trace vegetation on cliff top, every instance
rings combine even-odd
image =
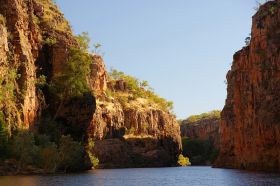
[[[199,115],[193,115],[187,118],[187,122],[196,122],[200,120],[215,119],[220,119],[221,115],[221,111],[217,110],[215,110],[205,113],[203,113]]]
[[[141,98],[146,99],[149,103],[145,105],[150,105],[151,107],[156,106],[160,109],[164,110],[165,111],[172,111],[173,107],[173,102],[169,101],[165,100],[167,99],[162,98],[155,93],[147,81],[141,81],[133,76],[127,75],[123,72],[119,71],[115,69],[111,69],[110,73],[109,73],[111,81],[113,84],[117,81],[121,80],[124,81],[127,87],[127,92],[118,92],[118,91],[109,93],[112,95],[112,96],[119,100],[122,105],[125,106],[128,102]],[[144,99],[143,102],[145,102]]]
[[[67,20],[63,18],[63,15],[59,10],[55,2],[56,1],[48,0],[38,0],[37,3],[43,7],[43,11],[42,16],[36,17],[38,16],[34,15],[36,22],[37,22],[57,31],[59,31],[72,34],[72,31],[71,26]]]

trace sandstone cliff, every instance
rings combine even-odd
[[[203,119],[196,121],[192,121],[194,122],[187,120],[183,120],[180,126],[181,131],[181,135],[182,137],[186,137],[190,139],[208,140],[209,139],[217,148],[219,141],[219,132],[220,118],[218,117],[216,118]]]
[[[94,58],[93,71],[96,75],[92,85],[97,97],[97,103],[96,112],[88,130],[89,137],[95,139],[95,146],[92,150],[99,159],[100,163],[99,168],[126,167],[144,167],[167,166],[174,166],[177,162],[177,157],[181,150],[181,142],[179,125],[172,114],[159,108],[156,103],[150,103],[149,100],[140,96],[135,96],[135,93],[132,93],[126,81],[122,79],[112,80],[106,72],[105,67],[100,57],[96,56]]]
[[[279,56],[280,42],[280,0],[265,3],[253,17],[252,31],[250,44],[239,51],[234,56],[234,60],[231,69],[227,75],[227,81],[228,83],[226,104],[222,112],[222,118],[220,130],[221,139],[220,154],[216,165],[220,167],[224,167],[248,169],[259,170],[276,171],[280,171],[280,96],[279,92],[280,84],[280,60]]]
[[[220,111],[217,110],[206,113],[203,113],[199,115],[195,115],[191,116],[185,120],[182,121],[180,125],[181,131],[182,142],[183,150],[183,155],[189,157],[192,165],[212,165],[215,160],[216,160],[218,152],[219,142],[219,138],[220,116]]]
[[[0,105],[8,121],[10,130],[15,130],[18,128],[32,129],[38,121],[43,110],[50,107],[47,98],[47,92],[40,89],[36,86],[40,77],[45,75],[47,82],[51,81],[53,75],[59,73],[61,66],[66,62],[69,48],[78,44],[73,36],[69,25],[55,5],[50,0],[29,0],[25,1],[19,0],[1,0],[0,15],[0,35],[1,39],[0,58],[1,67],[0,72],[2,84],[2,91],[5,92],[5,98]]]
[[[124,106],[123,101],[117,99],[108,93],[127,93],[126,83],[122,81],[112,82],[108,77],[102,57],[91,54],[92,62],[87,82],[91,91],[80,96],[65,100],[61,103],[57,96],[52,95],[48,86],[42,85],[40,81],[45,79],[45,84],[50,84],[56,75],[61,73],[69,57],[71,48],[78,47],[78,43],[63,15],[51,0],[0,0],[0,81],[1,85],[0,94],[0,109],[4,116],[10,134],[19,129],[31,130],[37,132],[49,122],[56,122],[53,126],[58,130],[60,135],[69,134],[76,140],[85,143],[89,137],[96,140],[95,147],[92,151],[99,156],[101,167],[124,167],[147,166],[168,166],[176,164],[177,156],[180,152],[181,147],[179,126],[173,115],[166,111],[161,110],[156,104],[147,103],[147,100],[142,98],[132,99]],[[135,94],[126,94],[133,97]]]

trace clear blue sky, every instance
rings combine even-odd
[[[102,50],[107,68],[113,67],[142,80],[147,80],[159,95],[174,102],[174,111],[178,118],[185,118],[193,114],[197,114],[215,109],[222,109],[224,105],[226,96],[226,86],[224,82],[231,63],[233,54],[244,46],[244,40],[250,32],[251,24],[251,18],[254,13],[255,0],[158,0],[55,0],[73,27],[75,33],[88,32],[94,42],[102,43]]]

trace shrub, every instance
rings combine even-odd
[[[217,110],[215,110],[205,113],[203,113],[199,115],[193,115],[187,118],[187,121],[190,122],[196,122],[200,120],[211,119],[219,119],[221,114],[221,111]]]
[[[19,131],[14,137],[12,141],[11,149],[12,153],[12,157],[16,159],[19,163],[20,167],[22,168],[28,165],[38,165],[39,163],[39,147],[35,145],[34,134],[26,131]]]
[[[186,156],[190,157],[190,161],[191,161],[193,165],[201,165],[211,163],[213,163],[216,158],[217,158],[218,152],[215,148],[213,144],[210,140],[201,140],[195,139],[193,140],[185,138],[182,138],[183,154],[185,156]]]
[[[171,111],[173,108],[173,102],[165,100],[165,99],[158,96],[149,85],[150,84],[146,81],[141,81],[134,77],[127,75],[122,72],[116,70],[116,69],[112,69],[109,73],[110,78],[113,82],[118,80],[122,80],[126,82],[128,89],[129,93],[132,94],[135,99],[138,98],[144,98],[148,100],[151,104],[155,104],[161,109],[165,111]],[[127,101],[123,98],[119,99],[121,97],[126,97],[120,94],[116,94],[115,96],[120,100],[124,102]],[[121,105],[126,105],[124,104],[123,104]]]
[[[41,160],[41,165],[40,165],[45,171],[53,173],[56,172],[58,164],[59,159],[59,155],[56,144],[55,143],[51,143],[46,146],[41,148],[40,150]]]
[[[50,118],[48,117],[47,117],[43,119],[39,122],[39,132],[42,134],[47,134],[50,138],[50,140],[55,142],[58,143],[59,141],[60,135],[61,135],[59,130],[58,123],[57,123]]]
[[[5,120],[4,121],[4,116],[2,112],[0,112],[0,159],[6,157],[8,153],[8,132]]]
[[[178,158],[178,164],[181,166],[190,166],[191,164],[188,157],[184,157],[181,153]]]
[[[63,172],[73,171],[77,171],[82,169],[84,165],[84,159],[85,153],[84,149],[80,143],[73,140],[71,136],[69,135],[65,136],[63,135],[60,140],[59,147],[58,152],[59,150],[59,169],[65,171]]]
[[[88,142],[88,148],[87,152],[88,154],[93,167],[94,168],[98,167],[99,161],[99,159],[95,156],[93,155],[92,150],[94,147],[94,143],[93,139],[90,138]]]
[[[48,38],[42,43],[47,45],[49,46],[52,46],[56,44],[57,42],[56,38]]]
[[[83,37],[79,37],[80,47],[76,48],[71,48],[69,53],[69,57],[66,63],[63,65],[60,73],[54,76],[52,81],[49,86],[51,92],[56,96],[57,96],[60,102],[58,107],[56,113],[58,113],[62,107],[65,101],[70,99],[70,98],[82,96],[85,93],[90,91],[87,81],[88,76],[90,72],[90,64],[92,63],[92,59],[86,49],[88,41],[87,38],[82,39]],[[55,119],[57,114],[55,114],[54,119]]]
[[[36,80],[36,86],[39,88],[41,88],[47,85],[47,83],[46,76],[42,75],[40,75]]]

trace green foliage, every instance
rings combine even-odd
[[[144,123],[143,126],[143,130],[146,131],[147,131],[149,127],[148,123]]]
[[[56,38],[48,38],[42,43],[47,45],[49,46],[52,46],[56,44],[57,42]]]
[[[217,110],[215,110],[205,113],[203,113],[199,115],[193,115],[187,118],[187,121],[190,122],[196,122],[200,120],[213,119],[218,119],[222,116],[219,115],[221,115],[221,111]]]
[[[199,139],[191,140],[186,138],[182,138],[183,154],[184,155],[190,157],[190,161],[191,161],[193,165],[201,165],[209,163],[211,163],[217,158],[218,152],[213,145],[213,143],[209,140],[197,140]]]
[[[33,133],[23,131],[19,131],[14,137],[12,141],[11,149],[12,157],[14,157],[19,163],[20,167],[24,167],[28,165],[35,165],[39,164],[39,147],[35,145],[35,141]]]
[[[65,33],[65,32],[72,33],[72,31],[68,21],[63,18],[63,14],[59,11],[57,6],[55,2],[51,0],[37,0],[36,3],[38,3],[43,6],[44,9],[44,13],[42,17],[40,16],[39,18],[41,19],[40,22],[50,29],[55,29],[53,30],[59,31]],[[61,19],[62,18],[64,19]]]
[[[3,113],[0,110],[0,159],[6,157],[8,153],[8,132],[6,124]]]
[[[134,134],[136,131],[137,130],[133,127],[132,127],[128,130],[128,134]]]
[[[50,118],[49,117],[45,117],[47,118],[42,119],[39,124],[39,132],[42,134],[48,135],[50,138],[50,140],[56,142],[54,143],[58,143],[60,138],[60,134],[61,135],[58,127],[58,123],[57,123]]]
[[[15,136],[14,134],[11,145],[8,149],[11,149],[11,154],[10,158],[13,158],[17,160],[21,168],[24,168],[30,165],[40,168],[44,169],[46,172],[53,173],[59,170],[68,171],[74,171],[83,169],[84,165],[84,159],[86,154],[84,149],[82,145],[78,142],[74,141],[70,136],[62,136],[59,141],[59,147],[53,142],[51,142],[49,136],[37,134],[35,135],[28,131],[19,131]],[[92,160],[95,166],[98,162],[98,159],[92,156]]]
[[[79,45],[80,50],[82,50],[84,52],[88,52],[89,46],[89,44],[91,40],[89,36],[88,32],[83,32],[79,35],[78,35],[75,37]]]
[[[65,136],[63,135],[60,140],[59,147],[58,152],[59,150],[59,168],[60,170],[64,170],[65,172],[72,171],[80,170],[83,165],[83,159],[85,155],[85,152],[83,146],[78,142],[74,141],[70,135]]]
[[[56,144],[54,143],[49,143],[48,145],[43,148],[40,149],[41,163],[40,167],[41,166],[45,171],[52,173],[56,172],[58,164],[59,159],[59,155]]]
[[[91,150],[94,148],[94,143],[93,139],[90,138],[88,141],[88,148],[87,152],[89,156],[91,162],[94,168],[98,167],[99,161],[99,159],[95,156],[94,155]]]
[[[37,166],[44,169],[46,171],[52,173],[56,171],[58,163],[58,154],[57,145],[53,142],[50,141],[50,137],[46,135],[42,135],[39,134],[35,135],[34,134],[35,144],[39,149],[38,159],[39,159],[38,163],[35,165]]]
[[[56,95],[62,100],[66,100],[70,98],[80,96],[84,93],[89,91],[88,83],[87,82],[87,78],[90,72],[90,65],[92,62],[90,55],[87,51],[89,40],[86,33],[82,35],[77,36],[77,40],[79,43],[80,48],[71,48],[70,51],[68,60],[62,68],[60,73],[55,75],[52,82],[51,81],[50,87],[51,91]]]
[[[141,81],[134,77],[127,75],[122,72],[118,71],[115,69],[111,69],[110,73],[109,73],[111,80],[115,81],[120,80],[122,80],[126,82],[128,89],[130,94],[132,94],[134,98],[144,98],[148,100],[149,102],[157,105],[163,110],[167,111],[171,111],[173,108],[173,102],[165,100],[165,99],[158,96],[149,85],[147,81]],[[122,100],[126,103],[127,103],[127,100]],[[118,97],[119,100],[121,96]]]
[[[46,76],[42,75],[40,75],[36,80],[36,86],[40,88],[46,86],[47,84]]]
[[[190,166],[191,164],[188,157],[184,157],[181,153],[178,158],[178,164],[181,166]]]
[[[97,168],[99,164],[99,159],[91,153],[88,154],[91,162],[93,166],[93,168]]]
[[[97,44],[93,44],[94,50],[92,51],[96,54],[100,53],[99,52],[99,49],[103,46],[99,43],[95,43]]]
[[[112,90],[108,89],[107,88],[105,92],[108,97],[114,97],[114,92]]]
[[[0,78],[0,85],[1,83],[0,92],[0,101],[1,103],[4,99],[6,103],[7,102],[13,100],[14,98],[15,82],[16,80],[19,76],[14,68],[10,68],[9,71],[9,73],[4,77]]]

